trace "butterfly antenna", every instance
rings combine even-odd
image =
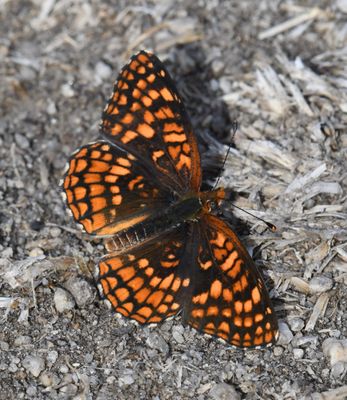
[[[221,167],[216,181],[214,185],[213,190],[217,187],[220,181],[221,176],[225,166],[227,158],[228,158],[231,148],[231,143],[229,145],[225,156]],[[237,129],[238,129],[238,125],[237,121],[234,121],[232,125],[233,134],[232,135],[231,142],[232,142],[236,133]]]
[[[244,209],[241,208],[237,206],[233,203],[231,202],[230,204],[241,211],[242,211],[247,214],[263,222],[272,232],[276,232],[277,231],[277,227],[273,224],[249,212]]]

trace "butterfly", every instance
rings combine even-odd
[[[100,130],[102,139],[82,147],[75,152],[69,161],[62,185],[66,203],[74,219],[88,234],[105,238],[107,253],[98,264],[98,282],[103,294],[117,313],[143,324],[159,323],[180,312],[183,321],[197,330],[221,339],[234,346],[246,348],[265,346],[275,342],[278,335],[277,319],[262,277],[246,249],[232,229],[220,218],[213,214],[225,197],[224,188],[201,192],[202,173],[198,145],[187,113],[173,81],[161,61],[152,53],[139,51],[121,71],[110,99],[103,112]]]

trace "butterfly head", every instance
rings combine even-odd
[[[205,212],[209,213],[216,208],[218,208],[221,204],[225,197],[225,192],[224,188],[218,188],[212,191],[204,192],[200,193],[200,198],[202,202],[203,207],[202,207]]]

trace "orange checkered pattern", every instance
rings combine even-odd
[[[217,337],[237,347],[257,347],[275,343],[278,333],[277,320],[262,277],[245,248],[231,228],[221,219],[213,215],[213,211],[223,200],[225,191],[221,188],[210,192],[201,192],[201,167],[197,141],[181,99],[173,82],[164,66],[155,55],[141,51],[121,71],[113,93],[103,113],[101,128],[102,140],[82,147],[73,154],[63,181],[66,202],[75,220],[89,234],[107,238],[106,245],[108,253],[99,263],[98,279],[104,295],[111,303],[115,311],[142,324],[158,323],[181,311],[183,321],[198,330]]]

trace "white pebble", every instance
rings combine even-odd
[[[54,295],[54,301],[57,312],[62,313],[66,311],[68,311],[74,308],[75,304],[74,300],[70,294],[65,290],[61,288],[57,288]]]
[[[55,238],[60,236],[62,232],[60,228],[56,227],[52,227],[50,230],[50,233],[51,237]]]
[[[291,330],[295,332],[301,331],[304,327],[305,323],[301,318],[297,317],[293,317],[288,320]]]
[[[134,383],[135,381],[133,376],[134,372],[134,371],[128,368],[127,368],[123,370],[123,375],[119,377],[118,382],[118,383],[120,387],[124,386],[128,386]]]
[[[38,377],[43,369],[45,368],[45,364],[44,359],[38,356],[30,356],[30,355],[25,357],[22,363],[23,367],[35,377]]]
[[[273,349],[273,352],[276,357],[278,357],[282,355],[284,350],[283,347],[279,346],[275,346]]]
[[[304,355],[304,350],[300,348],[297,348],[293,349],[293,354],[295,359],[301,359]]]
[[[108,80],[109,78],[112,74],[112,70],[109,65],[101,61],[98,61],[95,67],[95,73],[99,79],[100,78],[102,80]]]
[[[315,277],[310,280],[309,284],[309,288],[311,293],[320,293],[325,292],[329,290],[333,287],[333,282],[330,278],[322,276],[318,276],[320,277]]]
[[[228,384],[224,383],[221,383],[214,386],[209,393],[211,399],[218,400],[241,400],[241,396],[237,393],[234,387]]]
[[[182,331],[179,326],[174,326],[172,329],[172,336],[175,341],[180,344],[183,344],[185,340],[183,336]]]
[[[332,366],[331,370],[331,374],[335,379],[339,379],[345,372],[347,368],[347,363],[343,362],[337,362],[336,364]]]
[[[32,257],[36,257],[40,256],[44,254],[43,250],[41,248],[37,247],[38,248],[34,248],[29,252],[29,256]]]
[[[279,321],[279,333],[280,333],[278,342],[276,343],[279,345],[285,345],[289,344],[292,340],[293,338],[293,334],[286,323],[282,321]]]
[[[67,84],[63,84],[60,89],[61,93],[64,97],[69,98],[73,97],[75,94],[75,93],[70,84],[66,83]]]
[[[347,13],[347,0],[337,0],[336,3],[336,7],[341,11],[345,13]]]
[[[43,372],[40,377],[40,382],[44,387],[48,387],[52,386],[54,382],[53,375],[51,372]]]
[[[49,365],[50,366],[54,365],[58,358],[58,352],[55,350],[51,350],[53,351],[49,351],[47,355],[46,360]]]
[[[330,358],[330,364],[332,367],[336,364],[340,362],[342,362],[347,363],[347,339],[342,340],[338,340],[334,338],[328,338],[323,342],[322,346],[323,352],[325,356]]]
[[[69,370],[68,366],[67,366],[64,364],[60,366],[59,370],[61,373],[66,374],[70,371]]]
[[[14,341],[14,346],[19,347],[25,346],[31,344],[32,342],[32,340],[30,336],[25,335],[21,335],[17,337],[16,338]]]
[[[65,286],[69,291],[72,295],[73,297],[76,301],[78,306],[82,308],[89,304],[91,304],[94,298],[94,293],[91,288],[90,284],[83,279],[79,278],[73,278],[75,277],[71,278],[66,282]]]
[[[26,393],[29,398],[36,397],[37,391],[36,387],[32,385],[31,385],[26,389]]]
[[[146,342],[152,349],[155,349],[161,352],[162,353],[167,354],[169,351],[169,347],[168,345],[162,336],[157,333],[153,332],[147,337]]]

